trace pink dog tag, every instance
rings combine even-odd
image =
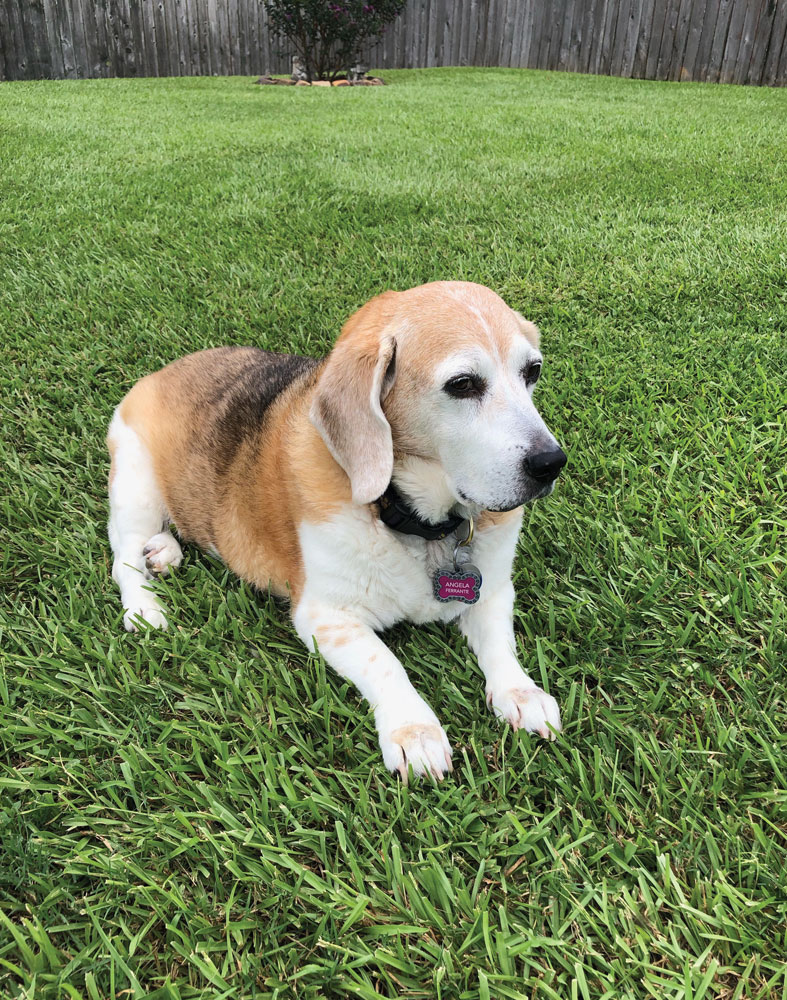
[[[458,601],[468,604],[474,604],[479,600],[482,578],[479,570],[474,565],[468,563],[454,568],[441,568],[436,571],[433,578],[433,590],[436,600],[443,602]]]

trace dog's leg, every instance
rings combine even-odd
[[[521,667],[516,657],[516,645],[513,627],[514,589],[510,579],[492,591],[483,592],[480,600],[463,611],[460,617],[460,626],[478,660],[479,665],[486,679],[486,699],[495,714],[506,721],[515,729],[522,728],[531,732],[537,732],[544,738],[555,738],[550,726],[558,732],[561,728],[559,709],[554,698],[540,689]]]
[[[433,711],[413,687],[402,665],[368,624],[363,623],[357,615],[324,605],[313,599],[303,598],[292,615],[296,631],[310,650],[316,644],[323,657],[339,675],[351,681],[373,708],[381,748],[386,766],[407,781],[409,764],[417,776],[430,774],[439,780],[452,768],[450,746],[446,735]]]
[[[156,482],[151,456],[136,432],[124,422],[117,410],[110,425],[107,439],[112,459],[109,489],[110,502],[109,537],[114,556],[112,575],[120,590],[124,613],[124,626],[129,631],[137,631],[137,619],[142,619],[155,627],[166,628],[167,623],[160,603],[146,585],[154,570],[154,565],[146,566],[145,548],[166,536],[160,534],[167,518],[162,496]],[[170,535],[167,565],[178,564],[182,555],[177,541]],[[149,548],[147,558],[158,558]]]

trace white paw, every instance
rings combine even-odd
[[[415,776],[431,775],[439,781],[453,768],[451,761],[451,748],[446,735],[441,726],[436,723],[409,723],[398,725],[391,729],[380,728],[379,739],[385,764],[393,772],[398,772],[404,782],[407,783],[409,774],[407,767],[411,766]]]
[[[514,687],[502,690],[492,689],[487,691],[487,701],[496,716],[506,721],[516,730],[521,728],[529,732],[534,732],[546,739],[554,740],[556,736],[549,727],[559,732],[561,728],[560,713],[556,700],[538,687]]]
[[[181,564],[183,557],[183,552],[178,542],[170,532],[161,532],[149,539],[142,551],[147,569],[151,574],[165,576],[168,572],[170,567],[177,569]]]
[[[140,619],[147,623],[150,627],[160,629],[167,629],[168,625],[167,620],[160,606],[156,603],[140,607],[125,609],[123,619],[125,629],[130,632],[137,632],[142,626],[139,620]]]

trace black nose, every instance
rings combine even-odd
[[[527,457],[524,463],[526,471],[536,480],[544,482],[550,482],[557,478],[560,472],[567,462],[567,456],[559,446],[551,450],[538,453]]]

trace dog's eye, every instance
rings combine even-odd
[[[446,393],[455,398],[480,398],[483,394],[486,388],[486,381],[479,376],[470,374],[466,375],[460,375],[450,379],[446,382],[443,388]]]
[[[542,366],[540,362],[533,362],[523,368],[521,373],[526,382],[527,385],[534,385],[538,380],[540,376]]]

